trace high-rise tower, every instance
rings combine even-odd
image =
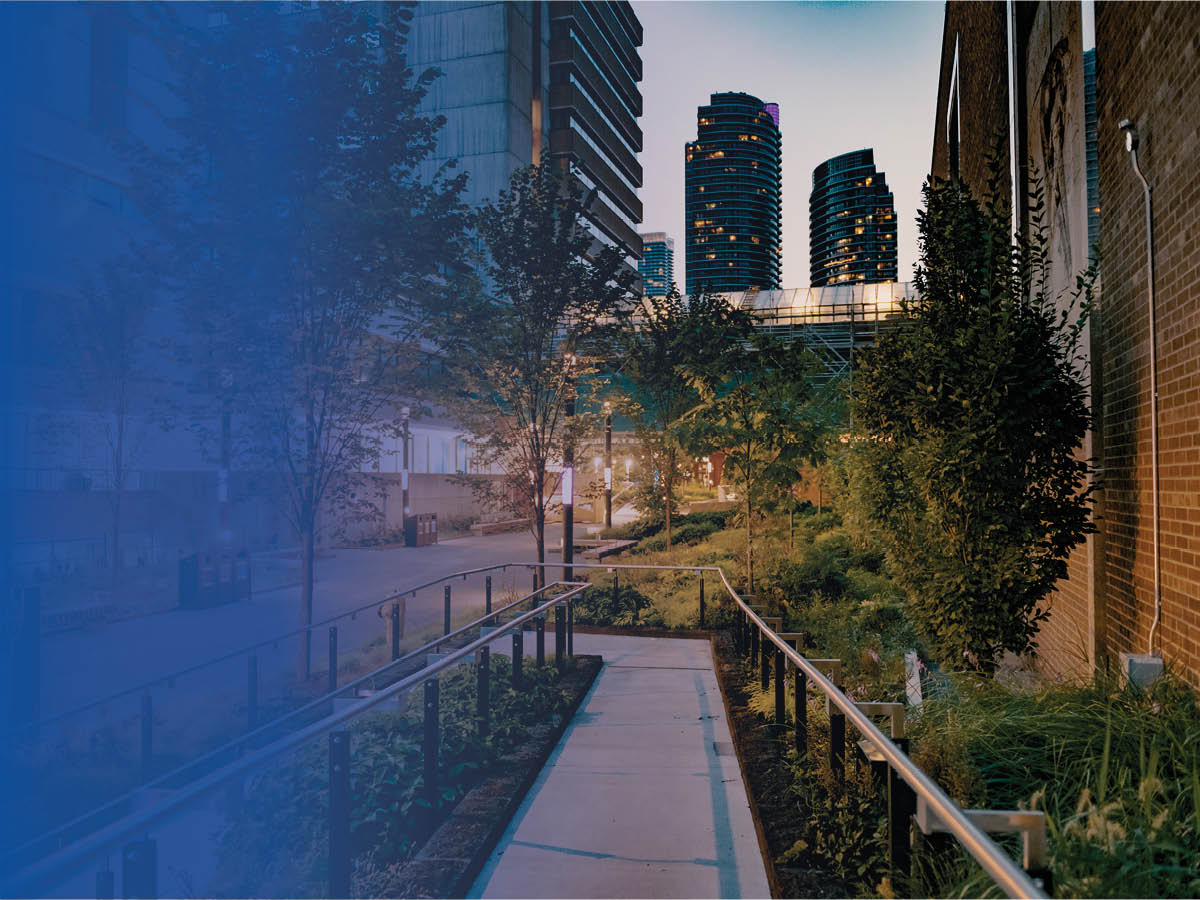
[[[813,187],[810,199],[810,283],[813,287],[843,282],[870,283],[896,281],[898,274],[896,223],[893,195],[887,187],[885,175],[875,169],[872,149],[865,149],[836,156],[817,166],[813,174]]]
[[[674,257],[674,240],[663,232],[641,233],[642,249],[642,258],[639,264],[639,272],[642,278],[642,293],[646,296],[664,296],[669,292],[674,281],[673,261]]]
[[[697,141],[685,144],[685,186],[686,284],[689,295],[705,287],[714,291],[737,291],[752,287],[774,290],[780,286],[781,262],[781,137],[778,105],[766,103],[746,93],[717,93],[710,96],[710,105],[698,107]]]

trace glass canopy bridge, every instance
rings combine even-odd
[[[856,349],[873,344],[881,332],[897,326],[902,319],[904,301],[916,299],[910,282],[888,282],[872,284],[842,284],[820,287],[774,290],[749,289],[742,292],[728,292],[721,295],[731,304],[753,315],[762,329],[790,341],[801,340],[824,361],[824,368],[816,377],[824,383],[850,373]]]

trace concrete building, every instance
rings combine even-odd
[[[642,247],[642,258],[639,263],[639,273],[642,279],[642,291],[645,296],[662,296],[667,294],[674,283],[674,240],[664,232],[641,233]]]
[[[1186,3],[948,3],[946,10],[931,170],[936,177],[960,177],[979,195],[987,188],[989,153],[999,150],[1001,189],[1012,193],[1015,231],[1028,232],[1034,214],[1026,198],[1037,180],[1044,193],[1044,208],[1036,211],[1047,228],[1053,288],[1069,291],[1089,260],[1097,227],[1101,251],[1099,313],[1089,318],[1082,339],[1094,426],[1079,453],[1096,460],[1095,534],[1071,556],[1068,577],[1060,583],[1038,641],[1045,668],[1069,676],[1120,665],[1119,654],[1152,652],[1193,684],[1200,687],[1200,501],[1200,391],[1200,300],[1197,293],[1200,170],[1194,164],[1200,149],[1200,69],[1195,64],[1194,36],[1200,32],[1200,8]],[[1137,161],[1152,191],[1153,259],[1149,257],[1145,193],[1126,147],[1125,119],[1136,133]],[[1151,361],[1157,357],[1157,415],[1151,389]],[[1089,139],[1091,109],[1095,116],[1093,152]],[[1149,329],[1152,290],[1156,327]]]
[[[685,223],[686,289],[690,295],[704,288],[722,292],[757,288],[767,290],[781,287],[782,153],[778,106],[744,93],[717,93],[710,96],[710,104],[697,109],[697,140],[685,144]]]
[[[589,227],[600,242],[621,248],[631,269],[636,270],[642,247],[637,233],[643,211],[637,193],[643,174],[636,157],[642,148],[639,46],[642,41],[641,26],[629,3],[559,2],[486,2],[462,3],[425,0],[416,6],[409,42],[409,58],[414,69],[437,68],[441,73],[424,100],[423,111],[445,117],[434,156],[423,165],[427,173],[450,161],[471,176],[465,200],[473,204],[497,197],[515,170],[548,157],[573,167],[585,191],[596,191],[588,211]]]
[[[827,160],[814,169],[812,192],[810,196],[810,283],[814,286],[848,282],[859,283],[893,282],[898,278],[897,227],[893,196],[887,186],[885,174],[876,170],[873,149],[865,149],[842,154]]]

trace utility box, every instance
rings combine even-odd
[[[248,551],[242,550],[235,554],[230,551],[216,551],[194,554],[181,558],[179,562],[179,582],[178,595],[180,608],[191,609],[206,608],[251,598],[251,563]]]
[[[437,543],[437,514],[419,514],[414,516],[409,516],[405,521],[405,545],[411,547],[419,547]]]

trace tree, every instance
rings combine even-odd
[[[444,297],[460,259],[467,212],[458,199],[466,177],[419,178],[417,168],[432,152],[442,120],[418,115],[419,103],[437,74],[433,69],[414,76],[404,55],[411,5],[321,4],[297,11],[272,5],[228,4],[207,30],[188,27],[179,8],[163,8],[145,30],[174,68],[168,122],[174,134],[168,154],[141,144],[133,148],[139,205],[154,225],[143,252],[178,299],[189,337],[186,358],[195,368],[206,422],[217,422],[223,467],[235,452],[244,468],[267,473],[299,538],[302,576],[300,624],[312,625],[314,549],[323,514],[343,502],[363,513],[362,472],[377,460],[382,436],[399,426],[397,401],[414,393],[427,321],[424,308]],[[311,649],[305,640],[297,662],[302,677],[309,673]]]
[[[1089,532],[1087,462],[1075,456],[1090,423],[1077,353],[1082,316],[1072,322],[1074,301],[1061,311],[1047,290],[1045,241],[1039,226],[1040,197],[1034,197],[1035,230],[1031,242],[1012,246],[1005,202],[997,198],[981,210],[965,185],[953,182],[925,187],[926,209],[918,215],[922,257],[914,278],[918,298],[907,303],[907,323],[859,355],[852,400],[855,437],[847,463],[853,520],[881,541],[911,609],[946,664],[992,672],[1002,651],[1033,652],[1038,624],[1048,616],[1042,602],[1065,572],[1067,555]],[[1090,277],[1080,277],[1075,297],[1090,301]]]
[[[480,268],[491,289],[461,298],[443,317],[439,340],[460,392],[452,410],[474,436],[475,461],[482,466],[497,466],[507,473],[500,485],[474,481],[475,490],[488,502],[530,519],[539,562],[545,562],[545,524],[559,477],[553,472],[584,424],[581,416],[568,423],[567,406],[596,371],[596,362],[607,356],[618,318],[630,307],[632,275],[617,248],[606,246],[592,253],[594,239],[582,220],[587,203],[576,180],[552,161],[518,170],[495,202],[482,206],[476,221],[488,253]]]
[[[639,314],[633,318],[622,336],[621,380],[625,396],[624,409],[632,417],[647,468],[659,473],[659,482],[645,487],[664,508],[666,549],[671,548],[671,526],[675,488],[681,475],[682,451],[680,428],[685,416],[700,403],[700,391],[689,371],[722,371],[729,367],[754,329],[749,316],[718,295],[702,292],[685,299],[674,285],[666,296],[643,297]]]
[[[725,451],[724,471],[742,488],[746,538],[746,568],[749,591],[754,591],[753,544],[753,515],[773,510],[790,498],[793,487],[802,480],[802,467],[814,458],[824,416],[814,405],[812,376],[817,367],[812,353],[798,344],[789,345],[775,337],[756,330],[737,354],[722,358],[718,366],[693,370],[692,378],[701,398],[681,429],[684,443],[695,452],[716,448]]]

